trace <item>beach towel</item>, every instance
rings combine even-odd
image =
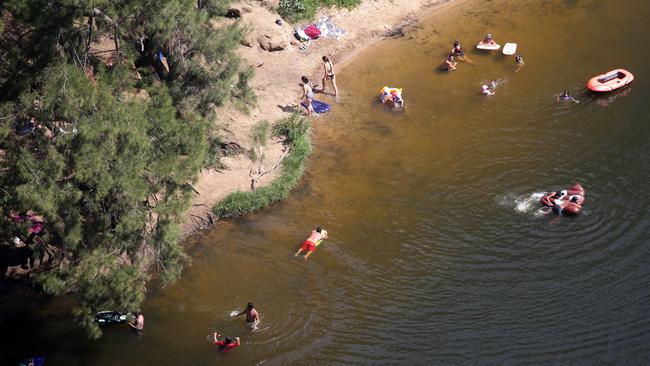
[[[320,114],[328,112],[330,109],[330,105],[324,102],[323,102],[313,99],[312,102],[312,108],[313,106],[315,112]],[[302,102],[301,104],[304,108],[308,108],[306,102]]]
[[[328,38],[335,38],[337,39],[342,37],[346,33],[343,29],[338,27],[332,22],[330,18],[325,16],[320,18],[317,22],[316,25],[321,32],[321,37]]]
[[[315,24],[311,24],[304,29],[304,33],[312,39],[316,39],[321,35],[321,31],[319,29]]]

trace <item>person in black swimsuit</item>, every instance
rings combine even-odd
[[[338,96],[338,91],[336,83],[336,78],[331,60],[327,56],[323,56],[322,58],[324,70],[324,76],[322,80],[322,92],[325,92],[326,85],[326,81],[329,80],[331,81],[334,88],[334,97]]]

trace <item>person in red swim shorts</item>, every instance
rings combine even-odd
[[[213,343],[218,346],[219,346],[219,350],[227,352],[241,345],[240,338],[236,336],[234,341],[230,338],[226,337],[223,341],[218,340],[219,335],[218,332],[214,332],[213,337]]]
[[[315,251],[317,246],[319,245],[322,240],[327,239],[327,231],[318,227],[314,230],[312,230],[311,234],[303,243],[300,248],[295,254],[297,257],[301,252],[305,251],[307,252],[304,258],[305,260]]]

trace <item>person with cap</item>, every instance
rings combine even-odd
[[[496,44],[496,42],[492,39],[492,35],[488,33],[484,38],[484,40],[480,43],[485,44]]]

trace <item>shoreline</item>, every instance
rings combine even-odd
[[[345,30],[346,34],[340,39],[317,39],[310,42],[307,50],[300,50],[293,40],[293,28],[312,23],[304,21],[294,24],[285,23],[279,28],[274,22],[279,16],[265,7],[261,1],[246,0],[231,5],[235,8],[242,9],[242,17],[234,21],[247,29],[245,45],[240,45],[236,51],[246,65],[254,67],[256,71],[249,84],[257,96],[258,101],[248,114],[238,110],[233,106],[224,106],[218,110],[219,119],[215,123],[215,127],[224,137],[224,141],[234,141],[247,148],[251,148],[250,129],[257,123],[264,120],[273,123],[290,115],[287,110],[300,104],[301,88],[299,82],[301,76],[306,75],[318,85],[322,74],[321,55],[329,55],[334,62],[335,71],[339,72],[354,61],[366,48],[380,41],[393,38],[389,34],[412,26],[418,22],[451,7],[464,3],[469,0],[384,0],[364,1],[352,10],[331,8],[319,10],[313,22],[323,16],[329,16],[333,23]],[[262,161],[253,162],[244,154],[221,158],[226,170],[202,170],[193,186],[196,192],[181,224],[181,240],[185,240],[212,226],[219,219],[212,211],[213,207],[235,192],[251,192],[251,176],[254,171],[269,171],[256,181],[257,189],[269,186],[280,176],[282,169],[276,169],[286,147],[280,139],[273,139],[262,150]],[[269,52],[262,49],[255,39],[270,32],[279,33],[288,44],[282,51]],[[310,118],[313,134],[318,132],[319,118]],[[340,93],[345,99],[345,90]]]

